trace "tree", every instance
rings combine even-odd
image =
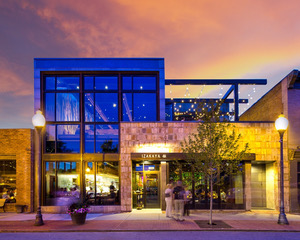
[[[236,134],[235,126],[224,119],[220,113],[222,102],[216,102],[209,104],[205,103],[205,106],[201,105],[201,111],[197,114],[199,122],[196,132],[189,135],[185,140],[181,142],[181,147],[186,156],[186,162],[194,169],[195,173],[203,173],[204,179],[208,179],[210,195],[210,215],[209,224],[212,225],[213,191],[213,186],[223,181],[226,177],[234,175],[242,171],[241,162],[249,149],[248,144],[241,146],[240,145],[241,134]]]

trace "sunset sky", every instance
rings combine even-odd
[[[108,57],[165,57],[165,78],[196,78],[267,78],[268,86],[257,86],[255,91],[251,88],[243,91],[243,95],[252,94],[251,104],[270,89],[291,71],[300,68],[300,26],[299,17],[300,1],[295,0],[131,0],[15,0],[0,0],[0,69],[1,75],[0,84],[0,128],[32,128],[31,119],[33,112],[33,58]],[[200,95],[200,86],[194,93]],[[187,90],[183,89],[182,98]]]

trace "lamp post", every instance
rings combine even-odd
[[[285,211],[284,208],[284,175],[283,156],[283,136],[288,126],[288,121],[284,116],[282,113],[275,122],[275,127],[276,129],[279,133],[280,137],[280,212],[278,220],[278,224],[283,224],[288,225],[289,223],[286,217]]]
[[[44,224],[41,212],[41,198],[42,180],[41,182],[42,176],[42,169],[41,148],[42,150],[41,143],[41,132],[43,128],[45,125],[45,118],[40,110],[37,110],[35,115],[32,118],[32,122],[37,132],[38,136],[38,151],[37,170],[37,177],[38,187],[37,189],[38,193],[37,210],[36,217],[34,225],[37,226],[39,226],[44,225]]]

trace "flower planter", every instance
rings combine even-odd
[[[79,225],[83,225],[85,223],[87,212],[83,213],[75,213],[71,214],[72,222],[74,224]]]

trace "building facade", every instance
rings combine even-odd
[[[221,186],[214,186],[214,209],[238,209],[249,210],[257,208],[266,209],[278,209],[279,201],[279,164],[280,150],[279,137],[274,125],[275,115],[267,119],[252,119],[245,117],[251,109],[243,115],[239,122],[238,103],[247,103],[247,99],[240,99],[238,95],[239,84],[266,84],[266,80],[180,80],[164,79],[164,58],[139,58],[117,59],[34,59],[34,111],[41,109],[46,118],[46,126],[43,132],[42,155],[42,212],[63,212],[70,203],[79,199],[89,202],[92,212],[115,212],[130,211],[135,207],[165,209],[164,192],[167,183],[182,179],[187,189],[191,191],[190,209],[209,209],[207,180],[199,173],[194,172],[190,167],[185,165],[180,143],[190,134],[196,131],[197,123],[192,116],[196,105],[212,99],[165,99],[165,85],[200,84],[214,85],[227,84],[231,86],[223,97],[223,107],[224,115],[230,115],[228,104],[235,103],[235,121],[230,123],[242,136],[242,143],[249,143],[251,156],[242,161],[243,170],[239,175],[229,177]],[[293,191],[289,189],[289,171],[285,169],[286,209],[290,211],[290,203]],[[32,180],[30,191],[35,193],[35,172],[25,171],[26,177]],[[284,139],[285,160],[288,157],[288,132]],[[29,209],[34,209],[34,197],[32,202],[25,202]],[[289,160],[285,162],[286,169],[290,169]],[[37,158],[35,151],[31,151],[32,158]],[[198,180],[189,181],[191,174]],[[228,99],[232,92],[233,99]],[[177,163],[181,163],[180,170]],[[31,132],[31,142],[33,137]]]
[[[286,133],[287,137],[284,162],[285,185],[284,185],[286,196],[286,200],[291,209],[290,210],[294,212],[300,212],[300,137],[299,133],[300,125],[299,109],[300,105],[300,74],[298,70],[293,70],[249,109],[240,118],[241,121],[270,121],[275,118],[282,112],[289,121],[289,126]]]

